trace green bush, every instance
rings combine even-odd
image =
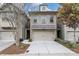
[[[57,38],[54,40],[62,44],[64,43],[64,40],[62,39]]]
[[[20,47],[22,49],[26,47],[26,44],[20,43],[19,49]]]
[[[66,41],[62,39],[57,38],[54,40],[65,46],[69,48],[74,48],[79,47],[79,45],[77,44],[71,43],[70,41]]]
[[[32,39],[29,38],[29,42],[32,42]]]
[[[78,46],[78,45],[70,42],[69,44],[69,42],[65,44],[66,47],[71,48],[77,48]]]

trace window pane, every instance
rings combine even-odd
[[[37,19],[34,19],[34,23],[38,22],[37,21]]]
[[[50,18],[50,23],[54,22],[53,21],[53,17]]]
[[[42,7],[42,10],[45,10],[45,7]]]

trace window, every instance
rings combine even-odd
[[[45,7],[42,7],[42,10],[45,10]]]
[[[50,23],[53,23],[53,17],[50,18]]]
[[[37,19],[34,19],[34,23],[37,23]]]

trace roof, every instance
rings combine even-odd
[[[28,15],[35,14],[55,14],[59,12],[57,11],[32,11],[28,13],[30,14]]]
[[[48,4],[46,3],[42,3],[44,4],[40,4],[40,6],[48,6]]]

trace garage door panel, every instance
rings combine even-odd
[[[33,31],[33,40],[53,40],[53,36],[54,36],[52,31]]]
[[[14,41],[14,36],[12,32],[0,32],[0,40],[12,41]]]
[[[68,31],[67,34],[67,40],[72,41],[73,43],[74,39],[74,32],[70,31]],[[75,32],[76,41],[78,41],[79,37],[79,32]]]

